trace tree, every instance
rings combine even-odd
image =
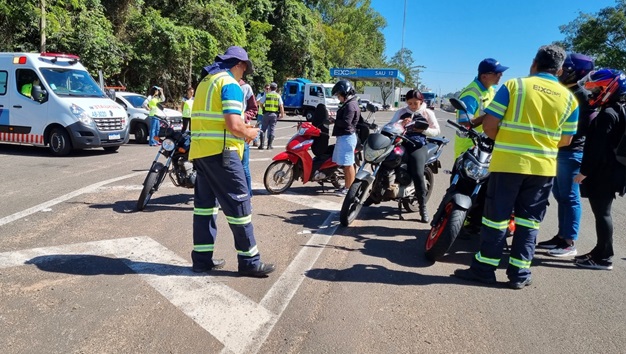
[[[566,49],[590,55],[596,58],[596,66],[603,67],[608,67],[618,69],[626,69],[626,0],[618,0],[615,7],[608,7],[601,10],[596,14],[590,14],[580,13],[578,18],[566,25],[560,26],[560,31],[567,36],[561,43]]]

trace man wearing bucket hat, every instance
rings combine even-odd
[[[238,81],[246,74],[253,73],[253,65],[244,49],[233,45],[222,55],[218,55],[215,62],[204,69],[205,76],[198,85],[191,116],[191,143],[189,159],[193,160],[197,175],[194,193],[194,200],[192,268],[193,272],[206,272],[224,267],[224,259],[213,259],[214,244],[217,234],[217,215],[219,210],[218,203],[225,215],[234,237],[238,257],[238,271],[241,276],[264,277],[276,269],[274,265],[261,262],[253,231],[250,196],[242,164],[244,144],[253,140],[258,134],[259,129],[245,124],[242,118],[243,92]]]

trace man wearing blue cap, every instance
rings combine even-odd
[[[191,117],[191,143],[189,159],[193,160],[197,175],[194,191],[194,200],[192,268],[193,272],[206,272],[224,267],[225,260],[213,258],[214,245],[217,232],[216,218],[219,210],[218,201],[234,236],[238,259],[238,273],[243,276],[264,277],[275,269],[274,265],[261,262],[253,230],[250,197],[242,163],[244,144],[253,140],[258,134],[259,129],[246,125],[242,117],[244,95],[239,83],[243,76],[253,72],[253,65],[244,49],[233,45],[222,55],[217,56],[214,63],[203,70],[206,74],[197,87]]]
[[[540,47],[531,65],[529,76],[507,80],[499,90],[483,116],[477,118],[482,121],[485,134],[495,141],[489,169],[490,174],[482,220],[480,250],[475,256],[469,269],[457,269],[454,273],[459,278],[490,284],[496,283],[496,271],[501,261],[509,222],[514,212],[515,228],[507,268],[508,286],[513,289],[521,289],[532,284],[531,265],[534,255],[536,238],[547,208],[548,200],[557,171],[558,148],[569,145],[577,129],[579,110],[575,95],[558,81],[566,55],[565,51],[557,45],[548,45]]]
[[[501,77],[508,67],[501,65],[496,59],[490,58],[486,58],[479,63],[478,70],[478,76],[466,87],[461,92],[459,99],[464,102],[467,107],[467,112],[471,114],[470,118],[462,112],[457,112],[457,122],[467,127],[472,127],[479,132],[483,132],[480,121],[473,119],[483,115],[486,108],[491,102],[495,95],[495,91],[494,86],[498,84]],[[466,236],[477,235],[480,231],[482,212],[482,208],[484,204],[484,192],[485,188],[479,194],[473,208],[469,212],[463,231]],[[455,144],[454,149],[456,158],[457,157],[473,146],[471,139],[465,136],[457,136],[455,138]]]

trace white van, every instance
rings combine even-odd
[[[0,142],[22,143],[38,146],[48,146],[53,155],[58,156],[66,155],[73,149],[102,147],[108,151],[115,151],[129,140],[127,115],[124,109],[105,94],[86,70],[79,62],[79,58],[74,55],[50,53],[0,53]]]

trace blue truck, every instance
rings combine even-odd
[[[339,100],[331,94],[333,83],[314,83],[307,79],[303,78],[288,79],[283,86],[282,98],[286,114],[287,113],[304,116],[308,122],[312,119],[314,110],[320,103],[325,104],[331,117],[334,117],[338,108]]]

